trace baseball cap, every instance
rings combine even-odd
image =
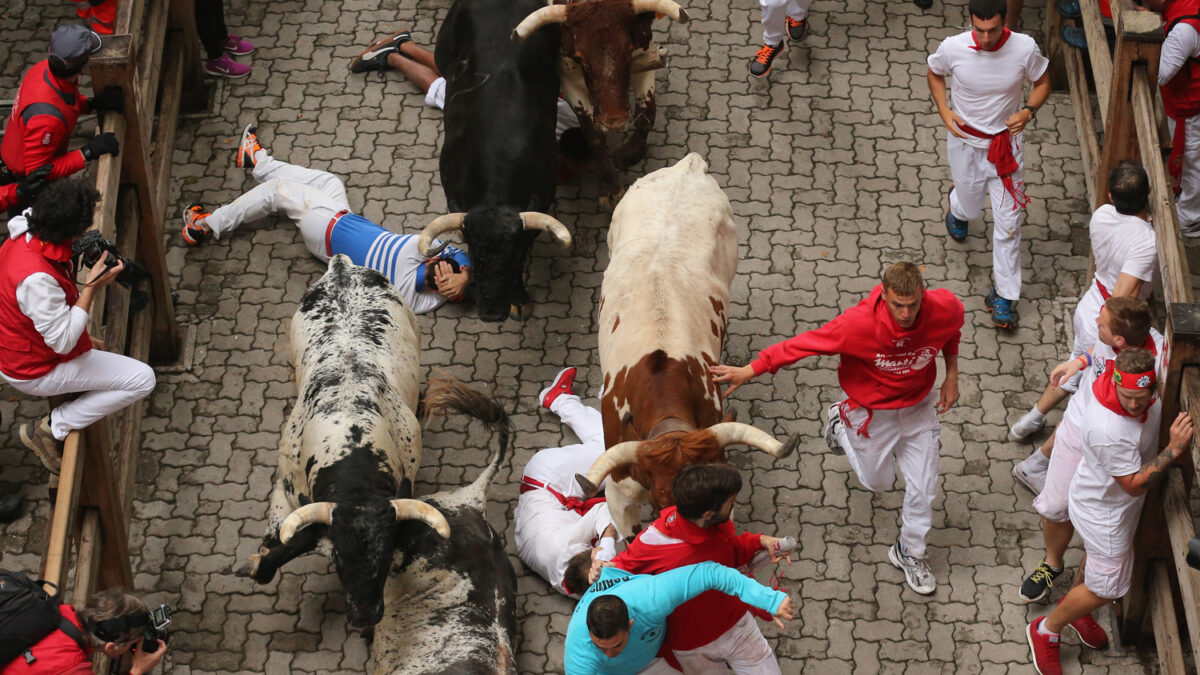
[[[88,28],[80,24],[71,23],[58,26],[51,35],[49,51],[50,55],[59,59],[67,64],[74,64],[87,59],[92,54],[100,50],[102,42],[100,36]]]

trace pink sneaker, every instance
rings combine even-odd
[[[234,60],[227,54],[223,54],[220,58],[212,60],[208,60],[204,62],[204,72],[208,75],[216,77],[239,78],[246,77],[250,72],[252,68],[248,65],[239,63]]]
[[[247,55],[254,52],[255,48],[252,44],[236,35],[229,34],[222,47],[226,53],[233,55]]]

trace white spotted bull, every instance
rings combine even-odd
[[[380,273],[353,265],[348,257],[339,254],[330,261],[327,273],[305,293],[291,323],[292,350],[299,396],[282,431],[275,485],[270,498],[267,529],[261,550],[238,570],[265,584],[282,564],[321,545],[329,553],[346,593],[348,622],[359,627],[376,624],[383,614],[383,588],[401,532],[424,531],[445,538],[451,533],[445,517],[429,504],[412,499],[412,485],[421,459],[421,433],[414,411],[419,399],[419,346],[416,320],[397,289]]]
[[[604,275],[599,313],[599,352],[604,379],[601,406],[607,450],[579,482],[590,496],[605,477],[611,477],[606,491],[611,512],[622,532],[633,532],[643,503],[649,501],[659,508],[673,504],[669,482],[685,463],[725,462],[724,446],[737,443],[752,445],[777,457],[788,457],[800,439],[793,437],[785,444],[749,425],[725,421],[719,391],[707,368],[719,362],[724,342],[731,281],[737,269],[737,242],[731,204],[699,155],[692,153],[673,166],[661,169],[637,180],[617,206],[607,235],[611,258]]]

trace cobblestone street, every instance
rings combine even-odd
[[[1019,581],[1040,560],[1041,535],[1030,492],[1015,486],[1010,470],[1031,446],[1007,441],[1007,426],[1034,403],[1051,367],[1070,351],[1066,320],[1087,278],[1087,205],[1070,100],[1056,92],[1025,136],[1027,194],[1022,263],[1025,279],[1019,331],[995,331],[982,302],[991,285],[991,245],[979,220],[964,245],[949,240],[942,222],[948,181],[943,128],[927,93],[924,59],[941,39],[967,26],[964,0],[921,11],[910,2],[814,1],[807,38],[777,59],[769,80],[750,80],[745,69],[761,39],[757,1],[719,0],[690,6],[691,25],[655,24],[656,36],[669,52],[669,66],[657,74],[659,112],[647,161],[624,174],[626,182],[698,151],[733,203],[741,246],[729,317],[726,362],[744,364],[762,347],[827,321],[867,293],[891,261],[922,263],[931,286],[950,288],[965,304],[959,404],[943,417],[941,475],[928,551],[939,588],[931,598],[913,594],[886,556],[897,535],[903,487],[875,495],[860,486],[844,457],[830,454],[822,437],[822,412],[839,395],[833,358],[812,358],[741,388],[729,402],[738,417],[778,436],[804,434],[798,453],[783,461],[740,447],[729,453],[747,480],[733,515],[739,529],[799,536],[798,560],[783,570],[783,585],[797,601],[797,616],[784,631],[763,623],[785,673],[1033,673],[1023,629],[1049,608],[1018,603]],[[190,360],[158,371],[159,384],[148,405],[131,532],[136,590],[176,608],[166,672],[362,673],[368,662],[368,644],[346,624],[341,587],[327,559],[315,553],[293,561],[265,587],[231,573],[235,563],[256,551],[263,533],[280,432],[295,395],[287,327],[303,292],[325,270],[282,216],[250,225],[214,243],[187,250],[179,237],[178,209],[195,199],[213,207],[231,200],[254,183],[233,161],[241,128],[257,120],[262,143],[278,158],[342,176],[356,211],[394,231],[415,232],[446,210],[437,170],[443,119],[400,74],[350,76],[347,63],[377,36],[410,27],[417,42],[429,46],[451,0],[225,0],[229,29],[257,45],[250,78],[217,83],[210,112],[179,122],[167,256]],[[597,205],[594,176],[559,187],[558,216],[573,231],[574,246],[564,251],[544,237],[535,245],[528,277],[535,315],[525,323],[484,324],[466,307],[448,306],[420,318],[423,369],[439,368],[498,397],[513,417],[516,451],[491,488],[488,520],[504,537],[517,574],[520,673],[562,673],[563,639],[572,605],[516,559],[511,522],[523,464],[539,449],[576,441],[555,416],[537,406],[536,395],[565,364],[580,368],[575,390],[593,405],[600,386],[595,317],[607,255],[608,214]],[[14,422],[45,414],[46,404],[8,391],[0,406],[8,431],[0,448],[1,485],[20,489],[33,509],[0,531],[0,568],[36,572],[48,531],[47,472],[20,444]],[[453,417],[430,423],[416,493],[423,495],[472,481],[486,464],[496,440]],[[66,0],[9,0],[0,19],[0,98],[11,98],[23,70],[42,55],[51,27],[74,16]],[[1117,646],[1095,652],[1064,635],[1063,662],[1066,672],[1154,673],[1154,657]],[[1042,4],[1029,2],[1024,25],[1041,26]],[[1082,551],[1073,547],[1066,561],[1074,568]]]

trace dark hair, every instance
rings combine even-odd
[[[971,16],[983,20],[988,20],[998,15],[1003,20],[1006,18],[1007,10],[1006,0],[969,0],[968,7]]]
[[[561,154],[568,159],[580,162],[590,161],[593,157],[592,149],[581,127],[573,127],[566,130],[559,139],[559,149]]]
[[[1124,215],[1137,215],[1146,209],[1148,203],[1149,189],[1148,176],[1139,163],[1127,160],[1121,162],[1110,172],[1108,180],[1108,188],[1114,206],[1118,212]]]
[[[722,505],[732,496],[736,495],[742,487],[742,480],[737,469],[730,465],[722,463],[685,465],[674,477],[671,488],[679,516],[689,519],[701,518],[707,511],[719,511]]]
[[[592,563],[592,549],[589,548],[573,556],[568,560],[562,583],[564,590],[571,595],[581,595],[590,586],[589,579]]]
[[[461,267],[457,261],[451,257],[434,256],[426,260],[426,265],[435,265],[440,262],[447,262],[451,267],[453,273],[460,273]],[[426,287],[432,290],[438,290],[436,276],[432,272],[432,267],[427,267],[425,278]]]
[[[593,636],[602,639],[608,639],[629,630],[629,618],[626,603],[615,595],[607,594],[595,598],[589,606],[586,620],[589,631]]]
[[[134,640],[143,633],[144,625],[127,625],[116,634],[102,637],[95,634],[97,624],[107,621],[146,615],[149,611],[145,603],[137,596],[123,589],[112,589],[95,594],[88,599],[84,607],[77,610],[77,617],[84,629],[86,641],[94,648],[101,648],[109,641],[120,645]]]
[[[52,55],[48,59],[48,65],[49,69],[54,76],[59,79],[68,79],[79,74],[87,63],[89,59],[85,57],[75,61],[67,61],[56,56]]]
[[[51,182],[37,195],[28,219],[30,233],[46,243],[56,244],[77,237],[91,227],[95,205],[100,198],[100,194],[92,187],[76,179],[65,179]]]
[[[1148,302],[1135,297],[1125,296],[1115,296],[1109,298],[1105,303],[1104,307],[1109,313],[1109,328],[1112,335],[1123,337],[1128,347],[1140,347],[1147,340],[1151,326],[1151,317]]]

